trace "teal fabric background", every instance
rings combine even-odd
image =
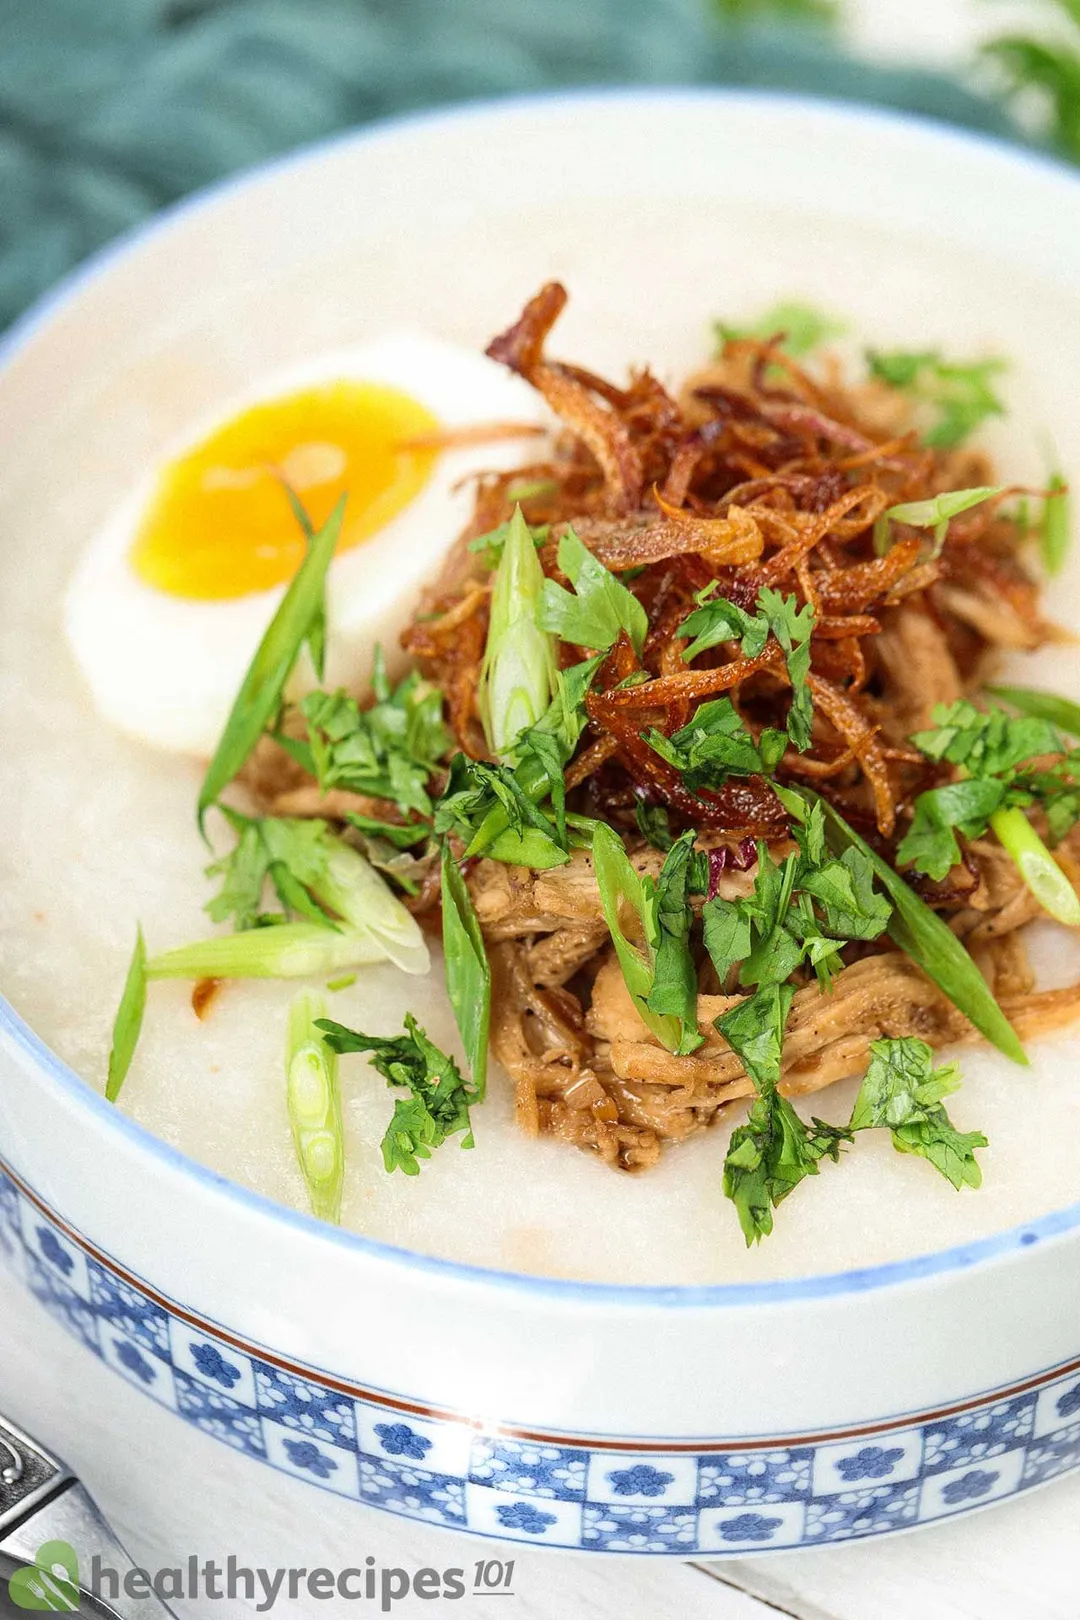
[[[814,35],[791,30],[739,32],[713,21],[706,0],[0,0],[0,328],[90,251],[164,204],[233,170],[341,129],[399,112],[457,100],[572,85],[611,83],[716,83],[767,86],[880,102],[1006,134],[1010,129],[1006,114],[944,79],[916,72],[877,70],[845,59]]]

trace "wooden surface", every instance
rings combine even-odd
[[[222,1563],[233,1553],[241,1565],[344,1569],[373,1556],[380,1567],[472,1569],[477,1558],[503,1549],[343,1501],[236,1454],[157,1406],[74,1342],[0,1268],[0,1409],[59,1452],[80,1472],[138,1562],[155,1569],[183,1564],[193,1554]],[[840,1548],[711,1565],[509,1550],[516,1561],[513,1596],[498,1611],[508,1620],[776,1620],[777,1612],[806,1620],[1079,1620],[1080,1481],[1078,1477],[1033,1492],[1020,1501],[929,1531]],[[485,1620],[492,1605],[469,1595],[457,1601],[408,1598],[392,1605],[394,1616]],[[378,1604],[300,1599],[272,1611],[296,1617],[376,1614]],[[240,1600],[176,1604],[184,1619],[248,1615],[254,1607]]]

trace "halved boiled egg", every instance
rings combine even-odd
[[[329,574],[327,685],[362,688],[377,642],[393,661],[398,635],[472,509],[469,474],[515,466],[527,457],[526,440],[503,437],[439,449],[439,435],[492,423],[543,424],[544,410],[529,387],[483,356],[429,336],[400,333],[336,354],[279,377],[193,434],[135,489],[88,546],[69,587],[65,610],[67,636],[101,713],[115,725],[158,746],[202,755],[212,752],[260,637],[304,555],[305,541],[287,493],[291,487],[317,526],[346,495],[342,536]]]

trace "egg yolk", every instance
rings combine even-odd
[[[344,493],[346,505],[338,553],[352,549],[379,531],[417,496],[428,480],[437,450],[408,444],[438,432],[439,422],[425,407],[403,392],[380,384],[338,381],[257,405],[232,420],[166,468],[134,542],[130,560],[137,575],[145,584],[179,597],[203,600],[233,599],[279,586],[296,574],[307,545],[284,485],[294,490],[316,528],[322,525]]]

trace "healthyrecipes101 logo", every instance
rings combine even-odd
[[[78,1610],[80,1605],[79,1565],[75,1551],[68,1543],[61,1541],[48,1541],[39,1548],[33,1565],[18,1569],[8,1582],[11,1601],[19,1608],[35,1611],[70,1612]]]
[[[20,1609],[41,1612],[77,1612],[84,1594],[116,1603],[122,1591],[129,1600],[156,1597],[165,1603],[175,1600],[244,1600],[258,1613],[266,1613],[280,1601],[295,1603],[302,1595],[324,1600],[336,1597],[375,1604],[385,1614],[410,1594],[425,1599],[459,1600],[468,1593],[512,1595],[515,1560],[478,1559],[470,1572],[458,1566],[441,1570],[427,1567],[411,1571],[395,1566],[379,1566],[374,1557],[367,1556],[362,1567],[349,1567],[336,1572],[326,1568],[248,1568],[230,1555],[224,1565],[190,1556],[184,1565],[153,1571],[131,1568],[122,1573],[106,1565],[98,1555],[92,1559],[87,1583],[81,1582],[78,1555],[66,1541],[47,1541],[38,1550],[34,1563],[16,1571],[8,1582],[11,1601]]]

